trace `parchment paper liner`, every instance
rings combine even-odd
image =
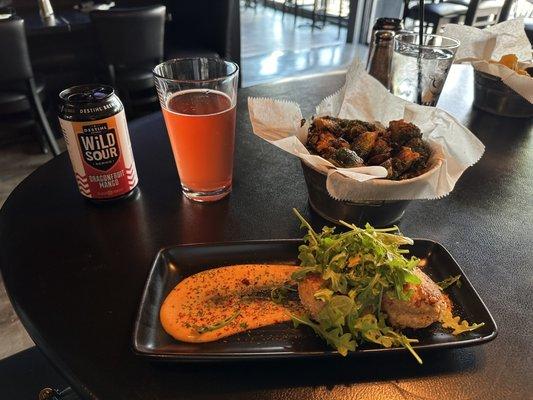
[[[531,103],[533,103],[533,77],[521,75],[504,65],[488,62],[492,60],[498,61],[505,54],[516,54],[521,62],[519,66],[523,69],[533,66],[531,44],[525,32],[524,22],[522,18],[503,22],[493,26],[483,29],[463,25],[447,24],[444,29],[443,35],[459,40],[461,44],[456,54],[455,63],[470,63],[475,69],[501,78],[504,83]]]

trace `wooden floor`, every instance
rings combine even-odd
[[[259,6],[255,9],[243,9],[241,13],[242,59],[242,85],[248,86],[277,80],[281,78],[299,77],[328,71],[345,69],[355,56],[365,57],[365,49],[352,45],[345,45],[346,30],[328,23],[323,29],[311,29],[308,20],[288,14],[283,17],[281,12]],[[22,142],[0,148],[0,208],[5,201],[10,192],[28,175],[35,169],[50,159],[49,155],[40,154],[37,144],[29,138]],[[8,299],[0,277],[0,359],[29,347],[33,344],[15,315]]]

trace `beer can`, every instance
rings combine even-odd
[[[84,197],[98,201],[103,201],[125,197],[132,193],[138,183],[138,179],[123,105],[115,93],[113,88],[106,85],[90,84],[71,87],[62,91],[59,96],[59,121],[70,158],[79,190]]]

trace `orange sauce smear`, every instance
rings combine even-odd
[[[291,282],[291,274],[300,267],[292,265],[281,265],[249,264],[223,267],[202,271],[183,280],[169,293],[160,310],[160,320],[165,331],[177,340],[194,343],[209,342],[249,330],[290,320],[290,314],[301,310],[298,301],[289,301],[279,305],[271,300],[270,295],[272,288]],[[217,328],[221,323],[225,326]]]

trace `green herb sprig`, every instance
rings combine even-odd
[[[461,287],[461,280],[460,282],[461,275],[457,275],[455,276],[451,276],[437,283],[437,284],[441,290],[442,291],[446,290],[446,289],[456,283],[457,287]]]
[[[240,311],[235,311],[233,314],[226,318],[220,321],[213,324],[202,326],[195,326],[194,329],[200,334],[220,329],[229,324],[234,320],[240,315]]]
[[[283,304],[287,302],[289,294],[292,292],[297,292],[297,288],[289,284],[285,284],[280,286],[274,287],[271,289],[270,296],[272,301],[277,304]]]

